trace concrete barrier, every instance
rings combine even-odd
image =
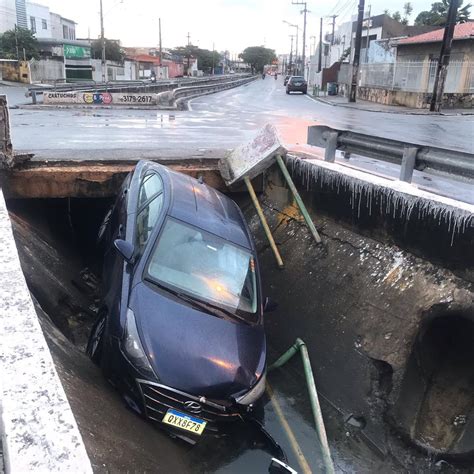
[[[43,104],[65,104],[100,105],[142,105],[144,106],[157,105],[157,94],[145,92],[141,93],[136,93],[122,92],[118,93],[114,92],[95,92],[73,91],[67,91],[63,92],[43,92]]]
[[[73,414],[58,376],[35,311],[22,271],[3,194],[0,189],[0,406],[1,420],[0,429],[6,473],[38,472],[59,472],[92,473],[92,468]]]

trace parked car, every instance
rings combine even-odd
[[[291,76],[288,81],[286,87],[286,93],[288,94],[291,92],[299,91],[306,95],[307,91],[307,83],[303,76]]]
[[[290,77],[292,76],[290,75],[286,75],[284,79],[284,86],[286,86]]]
[[[106,216],[99,232],[99,241],[105,248],[103,271],[104,298],[99,317],[91,332],[87,348],[88,355],[102,367],[105,375],[122,393],[129,406],[138,413],[166,427],[180,437],[192,441],[204,433],[215,433],[221,429],[223,423],[239,419],[252,411],[265,389],[266,343],[263,325],[263,313],[271,305],[263,303],[257,255],[254,244],[240,209],[232,200],[202,182],[154,163],[141,161],[125,180],[113,208]]]

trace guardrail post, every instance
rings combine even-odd
[[[411,183],[414,169],[416,161],[416,156],[419,148],[414,147],[410,147],[408,146],[404,148],[399,179],[404,182]]]
[[[36,105],[37,103],[37,97],[36,92],[34,89],[32,92],[31,90],[32,104]]]
[[[335,154],[337,149],[338,141],[338,133],[336,132],[328,132],[327,137],[327,142],[325,150],[325,161],[330,162],[334,162],[335,160]]]

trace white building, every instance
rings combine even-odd
[[[36,38],[51,38],[51,29],[50,12],[48,7],[42,5],[37,3],[27,2],[26,5],[26,11],[28,22],[28,27],[33,34],[34,34]]]
[[[58,14],[51,12],[47,6],[32,2],[26,2],[26,13],[28,21],[28,28],[34,33],[36,38],[41,39],[75,40],[76,38],[75,28],[76,24],[74,21],[67,19]]]
[[[75,30],[76,24],[74,21],[67,19],[55,13],[50,13],[52,38],[55,39],[76,40],[76,34]]]

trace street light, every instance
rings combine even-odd
[[[291,27],[297,28],[296,29],[296,48],[295,55],[296,71],[296,75],[300,74],[299,73],[298,62],[298,43],[299,27],[298,25],[287,22],[289,21],[283,20],[281,20],[285,23]]]

